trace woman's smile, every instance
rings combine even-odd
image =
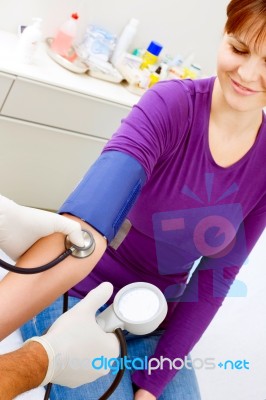
[[[246,96],[256,95],[256,94],[260,93],[260,91],[254,90],[242,85],[230,77],[229,77],[231,81],[232,86],[235,91],[236,92],[241,95]]]

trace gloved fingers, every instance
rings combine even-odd
[[[69,235],[69,238],[72,243],[77,246],[82,247],[85,245],[84,240],[81,229],[81,225],[76,221],[72,220],[68,218],[58,214],[54,214],[54,232],[60,232],[66,235]]]
[[[66,313],[62,314],[53,324],[48,331],[46,335],[54,334],[54,331],[61,332],[63,327],[64,329],[71,322],[73,330],[75,328],[75,324],[77,324],[80,320],[87,324],[95,323],[100,331],[98,332],[99,334],[104,333],[98,324],[96,323],[95,318],[96,311],[103,305],[104,305],[111,296],[113,291],[113,285],[109,282],[104,282],[88,293],[86,297],[81,300]]]
[[[79,227],[78,229],[74,230],[68,234],[70,242],[79,247],[84,247],[85,244],[83,236],[81,231]]]
[[[85,298],[80,301],[77,305],[77,306],[82,307],[83,311],[87,309],[87,312],[92,311],[96,312],[99,308],[107,302],[111,296],[113,292],[113,285],[109,282],[103,282],[94,289],[89,292]]]
[[[84,247],[84,241],[81,226],[78,222],[55,213],[29,207],[19,205],[13,201],[5,197],[0,195],[0,235],[1,249],[15,261],[30,247],[38,240],[43,237],[50,235],[56,232],[60,232],[69,236],[71,242],[80,247]]]

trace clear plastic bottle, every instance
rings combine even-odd
[[[40,18],[33,18],[32,21],[33,21],[31,25],[27,26],[23,31],[20,37],[19,42],[19,57],[22,62],[30,64],[34,61],[35,54],[37,50],[39,44],[42,38],[42,34],[40,26],[41,26],[42,19]]]
[[[77,13],[73,13],[69,19],[60,27],[51,45],[51,49],[56,53],[69,60],[69,61],[73,61],[77,56],[73,49],[72,45],[77,33],[77,22],[79,17]]]
[[[138,25],[139,24],[139,20],[132,18],[127,25],[126,25],[118,39],[113,53],[111,57],[111,62],[116,68],[123,56],[128,50],[136,34]]]

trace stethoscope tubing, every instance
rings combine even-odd
[[[45,264],[41,266],[28,268],[22,267],[18,267],[4,261],[4,260],[0,259],[0,267],[1,267],[10,272],[12,272],[20,274],[35,274],[43,272],[52,268],[61,262],[65,259],[70,255],[72,254],[72,249],[70,248],[66,250],[52,261]]]

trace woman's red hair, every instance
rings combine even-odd
[[[238,35],[244,34],[244,36],[247,42],[253,42],[255,46],[259,47],[262,43],[266,41],[266,0],[231,0],[227,7],[227,21],[225,25],[225,32],[229,34],[231,33]]]

